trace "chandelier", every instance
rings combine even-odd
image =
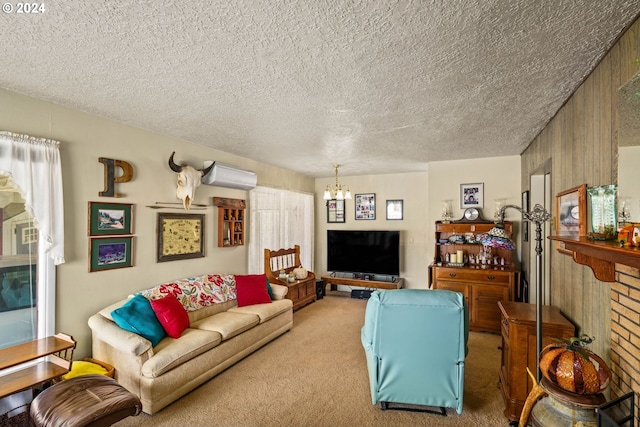
[[[338,179],[338,169],[341,165],[334,165],[335,171],[335,185],[328,185],[324,193],[324,200],[328,200],[335,199],[339,200],[352,199],[350,191],[346,186],[339,184]]]

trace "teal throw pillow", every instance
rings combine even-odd
[[[268,279],[267,277],[266,281],[267,291],[269,296],[271,300],[274,300],[274,296],[272,288]]]
[[[149,300],[140,294],[137,294],[118,309],[112,311],[111,315],[117,325],[126,330],[139,335],[149,340],[154,347],[167,335],[157,318]]]

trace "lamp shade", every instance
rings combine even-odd
[[[499,223],[488,232],[489,233],[479,235],[479,240],[483,245],[495,248],[510,250],[515,250],[515,244],[509,237],[504,228],[504,223]]]

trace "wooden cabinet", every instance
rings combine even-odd
[[[532,387],[531,381],[526,371],[527,366],[535,376],[536,364],[536,305],[518,302],[503,301],[498,304],[501,314],[502,354],[499,378],[499,383],[505,404],[504,415],[512,421],[519,420],[521,412],[527,397]],[[542,306],[542,323],[543,347],[553,342],[552,338],[568,338],[575,335],[575,326],[560,313],[558,308],[550,306]]]
[[[294,269],[301,266],[300,255],[300,246],[295,244],[293,248],[274,250],[264,249],[264,268],[265,274],[270,283],[277,284],[288,287],[286,298],[292,300],[293,306],[293,311],[316,300],[316,278],[313,272],[307,271],[307,277],[303,279],[297,279],[292,282],[288,280],[280,280],[279,277],[280,270],[287,274],[293,274]]]
[[[430,267],[430,276],[431,286],[435,289],[446,289],[462,293],[466,299],[469,311],[469,330],[499,333],[501,316],[498,306],[498,301],[512,301],[515,296],[515,290],[519,280],[519,271],[514,270],[513,251],[498,249],[491,249],[491,263],[483,263],[477,259],[483,250],[482,244],[476,243],[476,235],[488,232],[495,224],[487,221],[469,222],[453,222],[445,224],[439,221],[436,224],[436,246],[434,263]],[[456,254],[461,250],[464,256],[462,262],[447,263],[447,254]],[[512,233],[512,222],[505,222],[505,232]]]
[[[461,250],[465,256],[464,264],[468,267],[479,267],[483,265],[487,266],[503,267],[513,269],[514,265],[513,251],[504,249],[491,248],[491,263],[483,263],[477,259],[483,250],[483,246],[476,239],[479,234],[483,234],[489,232],[495,225],[493,222],[481,220],[482,221],[453,221],[448,223],[444,223],[440,221],[436,221],[435,244],[435,255],[434,264],[449,265],[447,254],[452,255]],[[505,232],[510,235],[513,233],[513,224],[509,221],[505,221]],[[498,266],[494,265],[494,260],[498,260]],[[504,264],[500,264],[502,259],[504,259]]]
[[[311,274],[306,279],[298,280],[294,282],[282,283],[278,284],[285,284],[289,289],[285,298],[291,299],[293,303],[293,311],[316,300],[316,284],[315,275]]]
[[[511,301],[514,294],[513,290],[518,276],[517,272],[510,270],[452,267],[445,267],[433,266],[433,288],[450,290],[462,293],[466,297],[469,313],[469,330],[496,333],[500,333],[500,312],[498,306],[498,301]]]
[[[245,239],[245,226],[244,222],[246,205],[245,200],[213,197],[213,204],[218,207],[218,247],[230,247],[244,245]]]
[[[12,394],[31,388],[59,377],[69,372],[71,368],[73,354],[76,344],[75,340],[70,336],[62,334],[27,342],[0,350],[0,371],[15,367],[20,369],[2,376],[2,381],[0,385],[0,399]],[[39,360],[34,365],[28,362]]]

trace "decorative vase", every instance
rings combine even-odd
[[[617,185],[605,185],[601,186],[588,187],[587,191],[589,195],[591,204],[592,231],[587,235],[594,240],[609,240],[617,238],[617,216],[616,207]]]
[[[611,374],[605,362],[597,355],[585,348],[586,344],[592,342],[592,338],[583,336],[573,338],[546,346],[542,351],[540,357],[540,370],[542,375],[551,382],[564,390],[581,395],[587,395],[601,393],[608,387]]]

